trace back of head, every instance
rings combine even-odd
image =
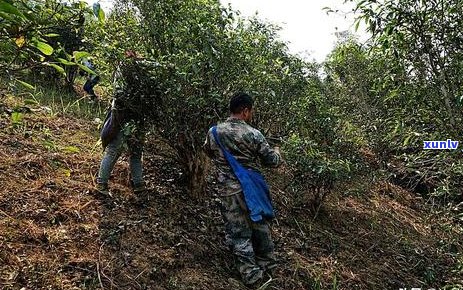
[[[237,92],[230,100],[230,105],[229,103],[230,112],[233,114],[237,114],[241,113],[244,109],[248,108],[249,110],[252,109],[253,105],[253,100],[251,96],[246,93],[242,92]]]

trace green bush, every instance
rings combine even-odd
[[[79,51],[83,49],[82,32],[85,18],[92,18],[92,12],[83,1],[73,1],[66,3],[56,0],[37,1],[33,0],[20,0],[16,1],[1,0],[0,13],[1,18],[0,25],[1,50],[0,61],[0,75],[11,80],[22,77],[23,73],[32,74],[46,74],[46,81],[66,79],[68,86],[72,85],[78,67],[87,70],[80,62],[86,53]]]
[[[144,60],[123,62],[122,69],[124,92],[118,95],[128,106],[145,115],[157,132],[174,150],[187,175],[189,188],[194,195],[199,195],[204,191],[207,160],[201,148],[208,128],[228,115],[228,98],[238,90],[247,91],[255,97],[257,109],[253,125],[274,139],[284,139],[296,136],[306,142],[306,138],[313,138],[319,143],[333,144],[336,135],[333,130],[336,123],[324,103],[321,96],[322,82],[319,77],[319,66],[304,61],[290,54],[285,44],[277,39],[278,28],[255,19],[244,20],[230,9],[221,7],[216,1],[173,1],[157,2],[136,0],[123,2],[133,4],[140,12],[139,24],[140,34],[148,36],[138,52]],[[337,160],[338,156],[321,150],[317,155],[307,155],[308,160],[324,156],[320,164],[296,164],[298,172],[307,171],[321,180],[328,176],[339,174],[342,161]],[[119,5],[114,13],[122,16],[127,6]],[[296,152],[295,147],[287,146],[287,151]],[[290,155],[290,161],[297,160]]]

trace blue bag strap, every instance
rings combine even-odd
[[[265,207],[267,210],[266,214],[268,218],[274,216],[272,207],[269,195],[268,187],[263,177],[259,172],[251,171],[242,166],[234,156],[227,150],[225,148],[218,138],[217,128],[215,125],[212,129],[212,133],[216,142],[221,149],[225,158],[229,164],[242,187],[243,192],[246,203],[250,212],[250,217],[252,221],[256,222],[262,220],[262,209]],[[246,194],[249,192],[253,192],[252,184],[256,185],[256,181],[261,189],[265,191],[266,197],[268,202],[264,205],[259,201],[257,197],[252,194]]]
[[[217,128],[217,126],[213,126],[212,131],[213,135],[216,142],[219,146],[220,147],[225,158],[234,172],[238,180],[241,182],[245,179],[247,179],[246,173],[245,172],[246,170],[231,153],[227,150],[226,149],[220,141],[218,137]]]
[[[217,130],[217,126],[213,126],[212,128],[212,132],[215,140],[217,144],[218,144],[222,151],[223,153],[225,150],[225,149],[221,142],[220,141],[218,137]]]

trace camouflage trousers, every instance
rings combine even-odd
[[[274,246],[268,222],[264,221],[256,223],[251,221],[241,192],[236,194],[220,197],[221,203],[221,211],[225,222],[226,242],[235,257],[235,263],[243,281],[246,284],[252,284],[261,279],[265,271],[273,269],[277,265],[274,253]]]

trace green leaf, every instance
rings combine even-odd
[[[87,67],[87,66],[80,64],[78,64],[79,68],[83,70],[88,73],[95,75],[97,74],[92,70]]]
[[[329,7],[325,7],[321,9],[325,11],[328,16],[330,14],[328,13],[332,13],[335,11]]]
[[[43,54],[48,56],[52,54],[54,50],[50,45],[45,42],[39,41],[40,40],[36,40],[32,42],[32,45],[41,51]]]
[[[24,102],[25,105],[38,105],[39,103],[37,100],[33,99],[25,99]]]
[[[26,88],[31,90],[35,90],[35,87],[32,85],[26,82],[19,80],[15,80]]]
[[[60,73],[64,75],[66,75],[65,70],[60,66],[56,64],[50,63],[45,63],[49,66],[54,68]]]
[[[21,124],[22,123],[23,115],[22,113],[18,112],[13,112],[11,115],[11,120],[13,125]]]
[[[63,64],[68,66],[77,65],[75,62],[72,62],[62,58],[58,58],[59,62]]]
[[[0,12],[4,12],[8,14],[11,14],[16,15],[22,18],[25,18],[24,14],[21,13],[16,7],[9,3],[3,0],[0,0]]]
[[[360,24],[360,20],[357,20],[355,24],[355,30],[357,33]]]
[[[53,33],[50,33],[48,34],[43,35],[46,37],[59,37],[60,35],[61,34]]]
[[[11,22],[14,22],[14,20],[12,16],[11,15],[4,12],[0,11],[0,18],[7,20]]]
[[[77,61],[83,58],[90,56],[90,53],[89,53],[85,51],[74,51],[73,54],[75,61]]]
[[[388,35],[388,36],[392,34],[393,34],[394,30],[394,27],[390,26],[387,26],[385,30],[386,35]]]
[[[103,9],[100,8],[98,14],[98,18],[100,22],[104,22],[105,20],[105,14],[103,10]]]
[[[412,136],[413,135],[408,135],[410,136],[406,137],[403,143],[403,146],[407,146],[408,145],[410,140]]]
[[[362,7],[364,3],[368,1],[369,0],[363,0],[357,3],[357,7]]]

